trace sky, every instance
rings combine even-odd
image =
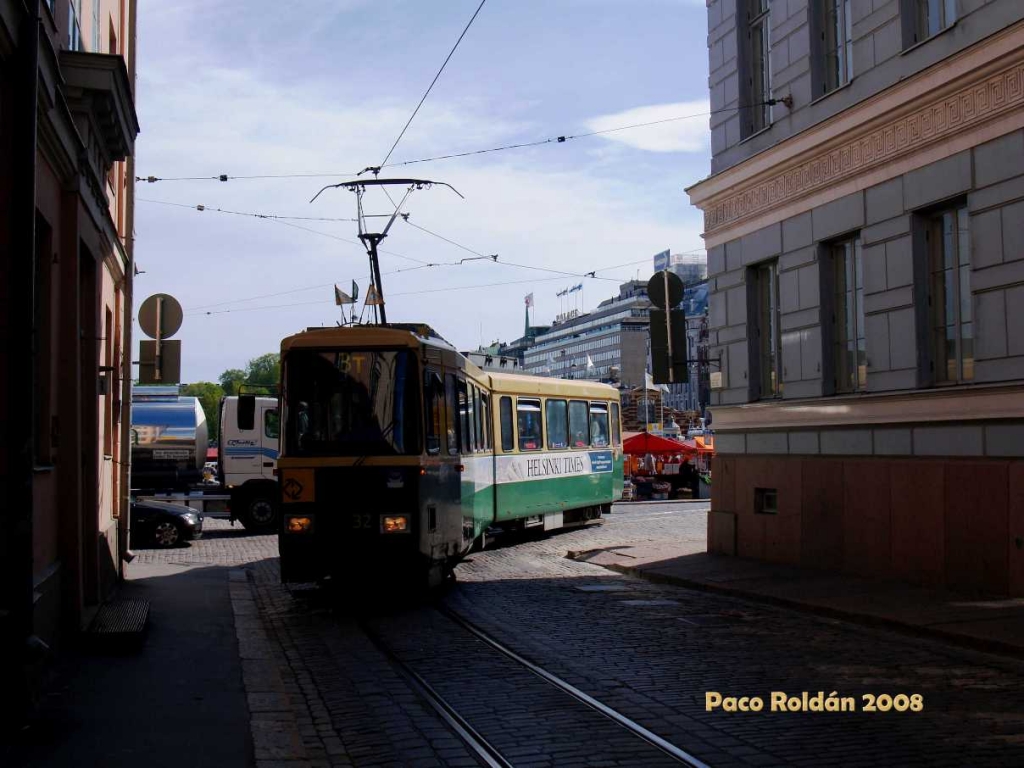
[[[462,350],[523,335],[525,295],[534,295],[533,324],[549,323],[567,305],[555,293],[581,282],[576,306],[585,310],[616,294],[621,280],[650,277],[654,253],[702,250],[700,212],[690,206],[683,188],[708,175],[710,163],[705,0],[488,0],[389,160],[395,163],[692,115],[689,119],[526,148],[385,168],[380,175],[451,183],[465,199],[439,185],[413,192],[382,245],[380,259],[389,322],[425,322]],[[139,4],[136,174],[167,179],[136,184],[136,309],[149,294],[169,293],[182,304],[182,382],[211,380],[261,354],[278,351],[281,338],[311,326],[334,325],[340,318],[332,287],[368,286],[369,260],[357,240],[355,195],[345,189],[329,189],[309,203],[323,186],[353,179],[356,172],[381,163],[478,4],[477,0],[176,0]],[[364,200],[366,213],[389,214],[394,209],[380,190],[369,190]],[[475,255],[412,225],[499,260],[458,261]],[[324,175],[316,177],[210,180],[218,176]],[[252,213],[330,220],[256,218]],[[598,279],[574,277],[595,269]],[[563,270],[563,276],[526,267]]]

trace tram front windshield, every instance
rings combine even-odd
[[[286,425],[286,452],[292,456],[350,456],[415,454],[419,452],[416,359],[411,351],[379,351],[298,349],[290,352],[284,362],[284,398]]]

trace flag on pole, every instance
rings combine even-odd
[[[380,296],[375,286],[371,284],[368,289],[366,294],[365,303],[366,306],[374,306],[382,304]]]
[[[534,306],[534,295],[532,292],[524,297],[525,305],[528,308]]]
[[[658,389],[657,385],[654,382],[653,375],[649,372],[645,372],[645,389],[657,391]]]
[[[591,369],[595,368],[595,366],[589,353],[588,352],[586,359],[586,366],[588,370]]]
[[[334,286],[336,305],[344,305],[353,304],[354,300],[351,296],[340,290],[337,285]]]
[[[353,279],[352,284],[351,297],[354,302],[358,300],[359,296],[359,287],[357,283]]]

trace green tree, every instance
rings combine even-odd
[[[276,353],[267,353],[249,361],[247,366],[245,380],[246,384],[275,388],[279,385],[280,371],[280,355]]]
[[[230,369],[225,371],[220,375],[219,380],[221,386],[225,394],[229,396],[237,394],[238,386],[246,380],[246,372],[239,369]]]
[[[218,441],[219,431],[220,402],[226,392],[221,385],[210,382],[199,382],[181,386],[180,395],[198,397],[206,416],[210,441]]]

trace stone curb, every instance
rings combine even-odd
[[[980,638],[923,625],[911,624],[884,617],[854,612],[832,607],[807,603],[802,601],[722,586],[683,577],[645,571],[641,568],[616,564],[592,563],[622,574],[629,575],[654,583],[666,584],[739,598],[799,611],[804,613],[842,620],[874,628],[882,628],[917,637],[934,640],[966,648],[1010,657],[1019,660],[1024,660],[1024,648],[1000,641]]]

